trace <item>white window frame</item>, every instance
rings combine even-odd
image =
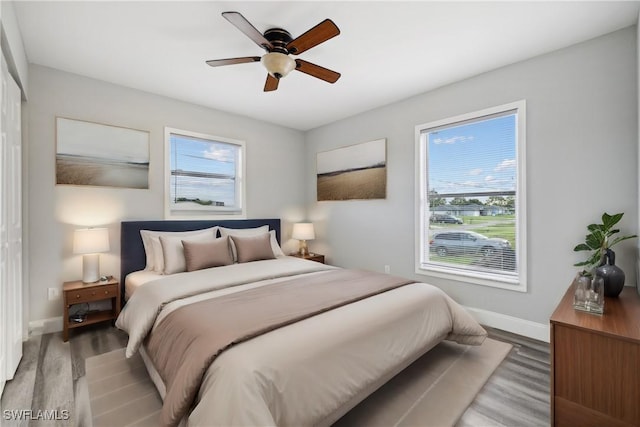
[[[424,124],[416,125],[415,130],[415,174],[416,180],[415,193],[415,270],[416,274],[441,278],[522,292],[527,292],[526,195],[526,160],[525,156],[526,138],[526,103],[524,99],[514,102]],[[427,263],[422,262],[424,251],[427,246],[423,239],[428,239],[428,234],[424,232],[428,226],[428,219],[430,215],[428,202],[427,163],[428,150],[426,132],[430,129],[446,126],[453,126],[462,122],[475,120],[488,116],[504,113],[516,110],[516,157],[517,161],[516,212],[516,249],[517,275],[511,276],[491,273],[484,271],[477,271]]]
[[[165,213],[165,218],[182,219],[246,219],[246,166],[246,145],[244,141],[173,128],[165,127],[165,161],[164,165],[165,181],[165,197],[164,201]],[[175,209],[175,205],[171,199],[171,143],[170,139],[172,134],[182,135],[188,137],[235,145],[239,147],[238,154],[238,159],[236,159],[236,174],[235,191],[237,207],[205,206],[196,206],[189,209]]]

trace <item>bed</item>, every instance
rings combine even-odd
[[[260,240],[263,246],[280,244],[280,221],[276,219],[229,221],[128,221],[121,224],[122,279],[123,293],[128,277],[139,275],[136,285],[127,290],[127,302],[115,325],[129,333],[127,356],[140,352],[151,377],[164,401],[161,423],[168,425],[210,426],[215,425],[330,425],[395,375],[444,339],[475,345],[481,344],[487,334],[469,314],[438,288],[422,283],[408,282],[383,274],[345,270],[281,254],[254,260],[247,256],[247,241]],[[173,274],[154,274],[148,270],[149,261],[140,231],[209,233],[212,228],[215,235],[247,235],[256,237],[231,237],[234,263]],[[349,293],[365,282],[378,283],[378,291],[275,324],[216,347],[213,355],[202,358],[191,350],[191,330],[233,329],[255,317],[274,301],[271,315],[279,315],[292,304],[286,299],[302,288],[328,296],[334,291]],[[201,363],[205,367],[186,379],[173,371]],[[192,249],[220,243],[184,242],[184,257],[194,256]],[[174,404],[177,395],[188,403],[185,411],[184,403]],[[322,297],[317,295],[310,299],[315,307]],[[285,293],[276,297],[276,288]],[[271,238],[262,236],[266,228]],[[259,235],[253,232],[263,226]],[[181,341],[188,341],[181,350]]]

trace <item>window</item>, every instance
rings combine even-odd
[[[526,291],[525,183],[524,178],[525,158],[525,101],[514,103],[422,125],[416,126],[416,230],[416,273],[520,291]]]
[[[185,216],[222,215],[244,216],[244,155],[245,146],[244,142],[181,130],[165,128],[165,208],[167,217]]]

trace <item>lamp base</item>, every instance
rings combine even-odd
[[[306,240],[301,240],[300,243],[299,250],[299,254],[302,256],[308,256],[309,254],[308,246],[307,245]]]
[[[82,279],[83,283],[94,283],[100,280],[99,273],[99,254],[87,254],[83,255],[83,275]]]

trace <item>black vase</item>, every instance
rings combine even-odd
[[[616,297],[620,294],[624,287],[625,275],[621,269],[615,265],[615,254],[612,250],[607,249],[601,266],[596,268],[595,273],[604,279],[604,295],[607,297]]]

